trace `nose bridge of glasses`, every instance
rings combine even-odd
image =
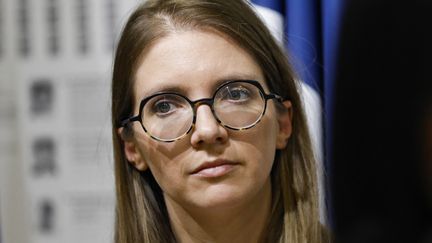
[[[195,111],[197,110],[200,105],[208,105],[211,109],[212,111],[213,109],[213,105],[214,101],[213,98],[205,98],[197,100],[196,100],[192,102],[191,103]]]
[[[193,106],[194,114],[194,119],[196,122],[196,118],[198,115],[198,110],[199,106],[204,105],[208,105],[213,116],[216,120],[217,121],[219,122],[219,120],[214,112],[213,103],[214,105],[214,99],[212,98],[205,98],[197,100],[191,102],[192,108]]]

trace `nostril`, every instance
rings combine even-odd
[[[218,137],[214,138],[203,138],[199,140],[195,143],[195,146],[200,147],[205,145],[203,144],[223,144],[225,140],[225,139],[221,137]]]

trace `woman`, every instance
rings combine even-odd
[[[324,231],[319,221],[316,169],[303,111],[293,74],[283,52],[245,0],[150,0],[138,8],[128,20],[118,45],[114,66],[112,89],[112,115],[117,201],[115,242],[135,242],[324,242]]]

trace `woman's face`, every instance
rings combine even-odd
[[[276,149],[285,147],[286,141],[291,134],[290,103],[284,102],[289,111],[288,119],[277,115],[273,100],[269,100],[265,114],[261,121],[252,128],[241,131],[230,130],[220,125],[213,115],[208,105],[198,105],[195,125],[189,134],[177,141],[169,143],[157,141],[147,136],[138,122],[133,122],[134,139],[125,142],[125,152],[129,161],[139,170],[150,170],[163,191],[166,202],[174,202],[186,208],[200,208],[229,207],[262,199],[264,195],[270,195],[270,173],[273,163]],[[256,80],[269,92],[261,69],[248,53],[223,36],[209,31],[191,31],[176,32],[157,41],[145,54],[136,72],[134,88],[135,94],[134,114],[138,114],[140,101],[144,98],[157,92],[173,89],[192,100],[212,97],[215,90],[223,81],[245,79]]]

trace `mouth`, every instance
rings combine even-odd
[[[198,167],[194,170],[193,170],[191,174],[194,175],[205,178],[211,178],[220,177],[225,175],[231,172],[239,163],[234,162],[229,160],[217,159],[217,160],[205,162],[203,163]]]

